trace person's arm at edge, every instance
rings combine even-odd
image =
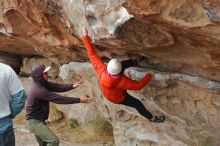
[[[22,90],[17,93],[13,95],[11,95],[11,101],[9,102],[11,113],[11,118],[13,118],[18,114],[21,112],[24,107],[25,103],[25,92],[26,91]]]
[[[17,75],[14,70],[10,67],[8,71],[9,71],[8,76],[8,89],[11,97],[9,101],[9,104],[11,112],[11,118],[13,118],[18,114],[21,112],[24,107],[25,101],[25,92],[23,87]]]

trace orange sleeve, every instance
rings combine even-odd
[[[143,79],[142,79],[138,81],[132,80],[129,78],[125,77],[124,82],[123,80],[123,85],[122,85],[124,89],[129,90],[139,90],[143,88],[151,79],[152,78],[151,74],[146,74]]]
[[[101,58],[98,56],[94,50],[90,40],[89,36],[83,36],[83,41],[84,45],[87,50],[88,58],[89,56],[90,61],[97,72],[98,74],[105,66],[105,65]]]

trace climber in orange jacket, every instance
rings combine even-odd
[[[88,32],[86,28],[83,28],[83,42],[86,49],[91,62],[98,75],[98,80],[102,93],[107,99],[113,103],[118,104],[122,104],[131,107],[135,108],[141,115],[148,119],[152,122],[162,122],[165,120],[165,116],[153,116],[144,106],[141,102],[141,101],[133,97],[129,94],[128,95],[127,90],[139,90],[143,88],[151,79],[154,73],[152,70],[148,72],[149,73],[144,76],[144,78],[138,81],[132,80],[124,75],[124,69],[134,65],[134,61],[133,60],[129,60],[123,61],[121,62],[116,59],[111,59],[109,63],[106,66],[102,60],[96,53],[94,50],[89,37]]]

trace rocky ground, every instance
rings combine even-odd
[[[38,146],[38,145],[34,136],[32,133],[30,133],[26,127],[22,125],[15,125],[15,129],[16,143],[17,146]],[[63,141],[61,139],[61,144],[59,145],[64,146],[70,146],[74,144],[67,143],[69,142]],[[79,143],[79,146],[88,146],[86,145],[80,145]],[[61,136],[59,135],[58,135],[59,137]]]
[[[97,142],[83,143],[84,142],[79,143],[75,143],[72,141],[71,140],[69,127],[68,127],[66,122],[64,119],[53,122],[46,123],[52,130],[58,136],[60,140],[60,146],[112,146],[114,145],[107,142],[95,141]],[[13,121],[16,140],[16,146],[38,146],[37,142],[34,136],[28,129],[25,125],[24,111],[22,111]]]
[[[14,127],[16,139],[16,146],[38,146],[38,145],[35,138],[33,134],[29,132],[29,131],[24,125],[16,124],[15,123]],[[92,143],[86,143],[88,144],[80,143],[72,143],[67,140],[65,136],[59,133],[59,135],[56,130],[56,133],[58,137],[59,137],[61,142],[60,141],[60,146],[110,146],[109,144],[100,142]]]

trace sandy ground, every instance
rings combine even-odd
[[[15,124],[14,127],[15,134],[16,140],[16,146],[38,146],[38,145],[35,138],[33,134],[29,132],[29,130],[23,125]],[[65,137],[61,136],[63,135],[57,134],[56,135],[60,138],[61,144],[60,142],[60,146],[110,146],[109,144],[99,143],[100,142],[94,143],[85,144],[75,143],[71,143],[67,141],[65,141]]]

